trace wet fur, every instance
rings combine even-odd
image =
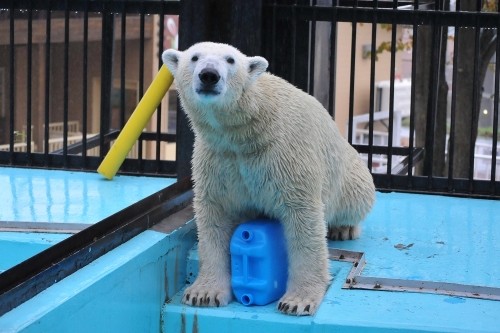
[[[265,72],[267,61],[259,57],[247,57],[231,46],[209,43],[200,43],[183,52],[169,50],[164,53],[163,60],[174,74],[182,106],[190,120],[195,136],[192,170],[195,184],[194,206],[199,238],[200,273],[194,284],[186,289],[183,300],[186,304],[208,306],[222,306],[231,301],[229,241],[235,227],[243,221],[263,215],[280,220],[284,226],[289,256],[289,276],[286,293],[278,303],[278,309],[286,314],[302,315],[313,314],[317,309],[329,283],[328,260],[326,237],[342,240],[359,237],[359,224],[371,208],[374,200],[374,187],[371,175],[357,153],[341,135],[335,123],[317,100],[280,78]],[[191,59],[194,53],[200,55],[211,55],[220,66],[229,66],[225,61],[228,54],[235,59],[235,64],[229,68],[225,82],[227,89],[224,95],[211,100],[198,97],[193,88],[197,80]]]

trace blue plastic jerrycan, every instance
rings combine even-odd
[[[233,293],[238,301],[244,305],[265,305],[277,300],[285,293],[288,273],[288,264],[285,238],[282,225],[276,220],[259,219],[246,222],[238,226],[233,235],[230,243],[232,284]]]

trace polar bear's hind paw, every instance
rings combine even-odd
[[[361,230],[360,226],[334,226],[336,227],[329,226],[328,228],[328,232],[327,237],[331,240],[353,240],[359,238],[360,234],[361,234]]]

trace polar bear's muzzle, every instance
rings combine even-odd
[[[209,68],[205,68],[200,72],[199,77],[203,85],[208,87],[213,86],[220,80],[220,75],[215,69],[207,67]]]
[[[220,99],[216,98],[224,95],[226,88],[225,84],[227,75],[227,69],[223,67],[218,59],[212,59],[208,57],[199,61],[194,70],[193,84],[194,92],[203,100],[213,102]]]
[[[198,75],[199,82],[196,91],[199,95],[212,96],[219,95],[221,92],[220,86],[218,84],[221,80],[221,76],[217,69],[213,65],[209,64],[201,70]]]

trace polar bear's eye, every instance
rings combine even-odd
[[[229,57],[226,59],[227,63],[232,64],[236,63],[235,62],[234,58],[230,57]]]
[[[198,55],[197,57],[196,55],[192,57],[191,60],[191,61],[196,62],[198,59]]]

